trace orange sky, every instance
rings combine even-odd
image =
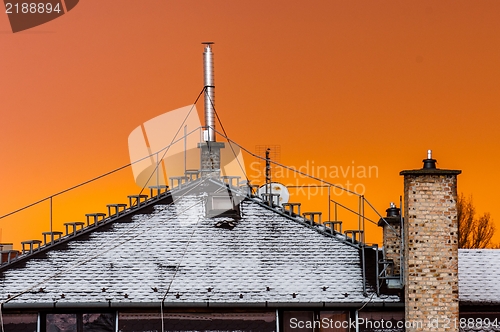
[[[15,34],[11,32],[7,16],[0,13],[0,107],[2,126],[0,133],[0,214],[4,214],[58,191],[128,163],[127,137],[134,128],[157,115],[192,103],[202,88],[202,41],[214,41],[217,109],[229,136],[253,151],[258,144],[281,145],[281,162],[290,165],[350,166],[377,166],[378,177],[331,179],[341,184],[348,180],[366,187],[366,196],[382,212],[390,201],[398,201],[403,189],[401,170],[420,168],[427,149],[433,149],[439,167],[464,170],[459,177],[459,191],[472,196],[479,212],[490,211],[499,228],[494,242],[500,242],[500,206],[495,202],[500,181],[498,170],[500,82],[500,2],[496,1],[202,1],[128,0],[112,1],[84,0],[70,12],[49,23]],[[77,195],[54,201],[56,223],[83,218],[83,214],[124,198],[134,187],[123,184],[122,178],[132,179],[131,171],[125,171],[100,186],[85,188],[86,199]],[[35,237],[49,228],[48,209],[46,205],[16,218],[0,220],[3,242],[17,242]],[[370,240],[376,241],[380,233],[374,229]]]

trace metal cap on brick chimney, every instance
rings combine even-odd
[[[403,285],[401,277],[402,273],[402,268],[401,264],[402,258],[402,253],[401,251],[403,246],[401,236],[401,230],[403,222],[400,210],[392,201],[390,207],[386,210],[387,216],[379,219],[378,226],[383,227],[383,247],[384,259],[383,261],[387,287],[394,289],[401,289]]]
[[[213,42],[204,42],[205,47],[203,55],[204,77],[204,97],[205,103],[204,107],[205,113],[205,129],[203,132],[203,142],[198,144],[198,146],[201,150],[200,163],[200,169],[202,177],[220,177],[221,161],[221,149],[224,148],[224,143],[215,141],[215,96],[214,92],[215,88],[214,83],[214,66],[212,48]]]
[[[391,201],[390,206],[386,211],[387,213],[387,217],[399,217],[400,215],[400,209],[396,207],[396,205],[392,202]]]
[[[427,159],[423,159],[423,166],[421,169],[407,170],[400,171],[400,175],[422,175],[426,174],[445,175],[457,175],[462,172],[459,170],[440,169],[436,168],[436,159],[432,159],[432,150],[427,150]]]
[[[215,101],[214,68],[214,64],[213,55],[211,47],[214,43],[212,42],[204,42],[205,48],[203,55],[204,79],[204,102],[205,124],[206,129],[205,136],[204,140],[208,142],[215,142],[215,118],[214,113]]]
[[[427,153],[427,159],[424,159],[423,162],[424,163],[423,168],[426,169],[436,169],[436,160],[434,159],[432,159],[432,150],[428,150]]]
[[[378,226],[384,227],[388,225],[389,224],[393,224],[395,223],[400,224],[401,218],[401,212],[400,208],[396,207],[395,203],[391,202],[389,207],[386,211],[386,217],[380,219],[378,223]]]

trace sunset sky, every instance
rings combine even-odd
[[[83,0],[70,12],[50,22],[19,33],[12,33],[7,15],[0,12],[0,107],[2,127],[0,134],[0,216],[128,163],[127,139],[132,130],[153,117],[193,103],[203,87],[202,57],[204,41],[214,41],[215,65],[216,107],[229,137],[252,151],[259,145],[280,145],[282,163],[296,167],[376,167],[377,172],[368,177],[346,175],[326,180],[341,184],[362,184],[367,198],[382,212],[404,192],[400,170],[420,168],[427,149],[432,149],[439,168],[461,169],[463,173],[458,177],[459,192],[473,196],[478,213],[490,212],[498,227],[494,242],[500,242],[500,205],[497,200],[500,183],[500,113],[500,1],[277,1],[125,0],[115,1]],[[126,195],[140,190],[123,179],[132,181],[132,172],[128,169],[102,182],[82,188],[81,192],[54,199],[54,229],[60,229],[64,221],[84,220],[84,213],[105,211],[105,204],[126,201]],[[49,206],[47,202],[27,212],[0,220],[1,242],[15,242],[41,237],[41,232],[49,230]],[[378,241],[381,233],[374,226],[368,240]],[[201,100],[197,105],[200,115],[204,106]]]

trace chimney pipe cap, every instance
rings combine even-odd
[[[396,205],[392,202],[391,201],[390,206],[386,211],[387,213],[387,217],[399,217],[400,215],[400,209],[396,207]]]
[[[437,160],[433,159],[432,158],[432,150],[428,149],[430,150],[427,150],[427,159],[424,159],[423,162],[423,169],[436,169],[436,164]]]

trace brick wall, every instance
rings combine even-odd
[[[202,176],[217,177],[217,179],[220,175],[221,163],[221,149],[225,147],[224,143],[218,142],[208,142],[204,143],[201,143],[197,146],[201,149],[200,160],[200,169],[202,173]]]
[[[404,236],[405,240],[405,316],[406,322],[423,322],[423,328],[407,328],[407,331],[458,331],[454,323],[458,320],[458,232],[456,204],[457,190],[457,176],[461,171],[429,169],[400,172],[404,175],[405,209]]]
[[[399,218],[386,217],[384,218],[391,227],[390,227],[384,223],[383,228],[383,244],[384,248],[385,258],[390,260],[391,259],[395,262],[392,270],[387,272],[391,275],[395,276],[400,274],[401,244],[400,232],[401,227]]]

